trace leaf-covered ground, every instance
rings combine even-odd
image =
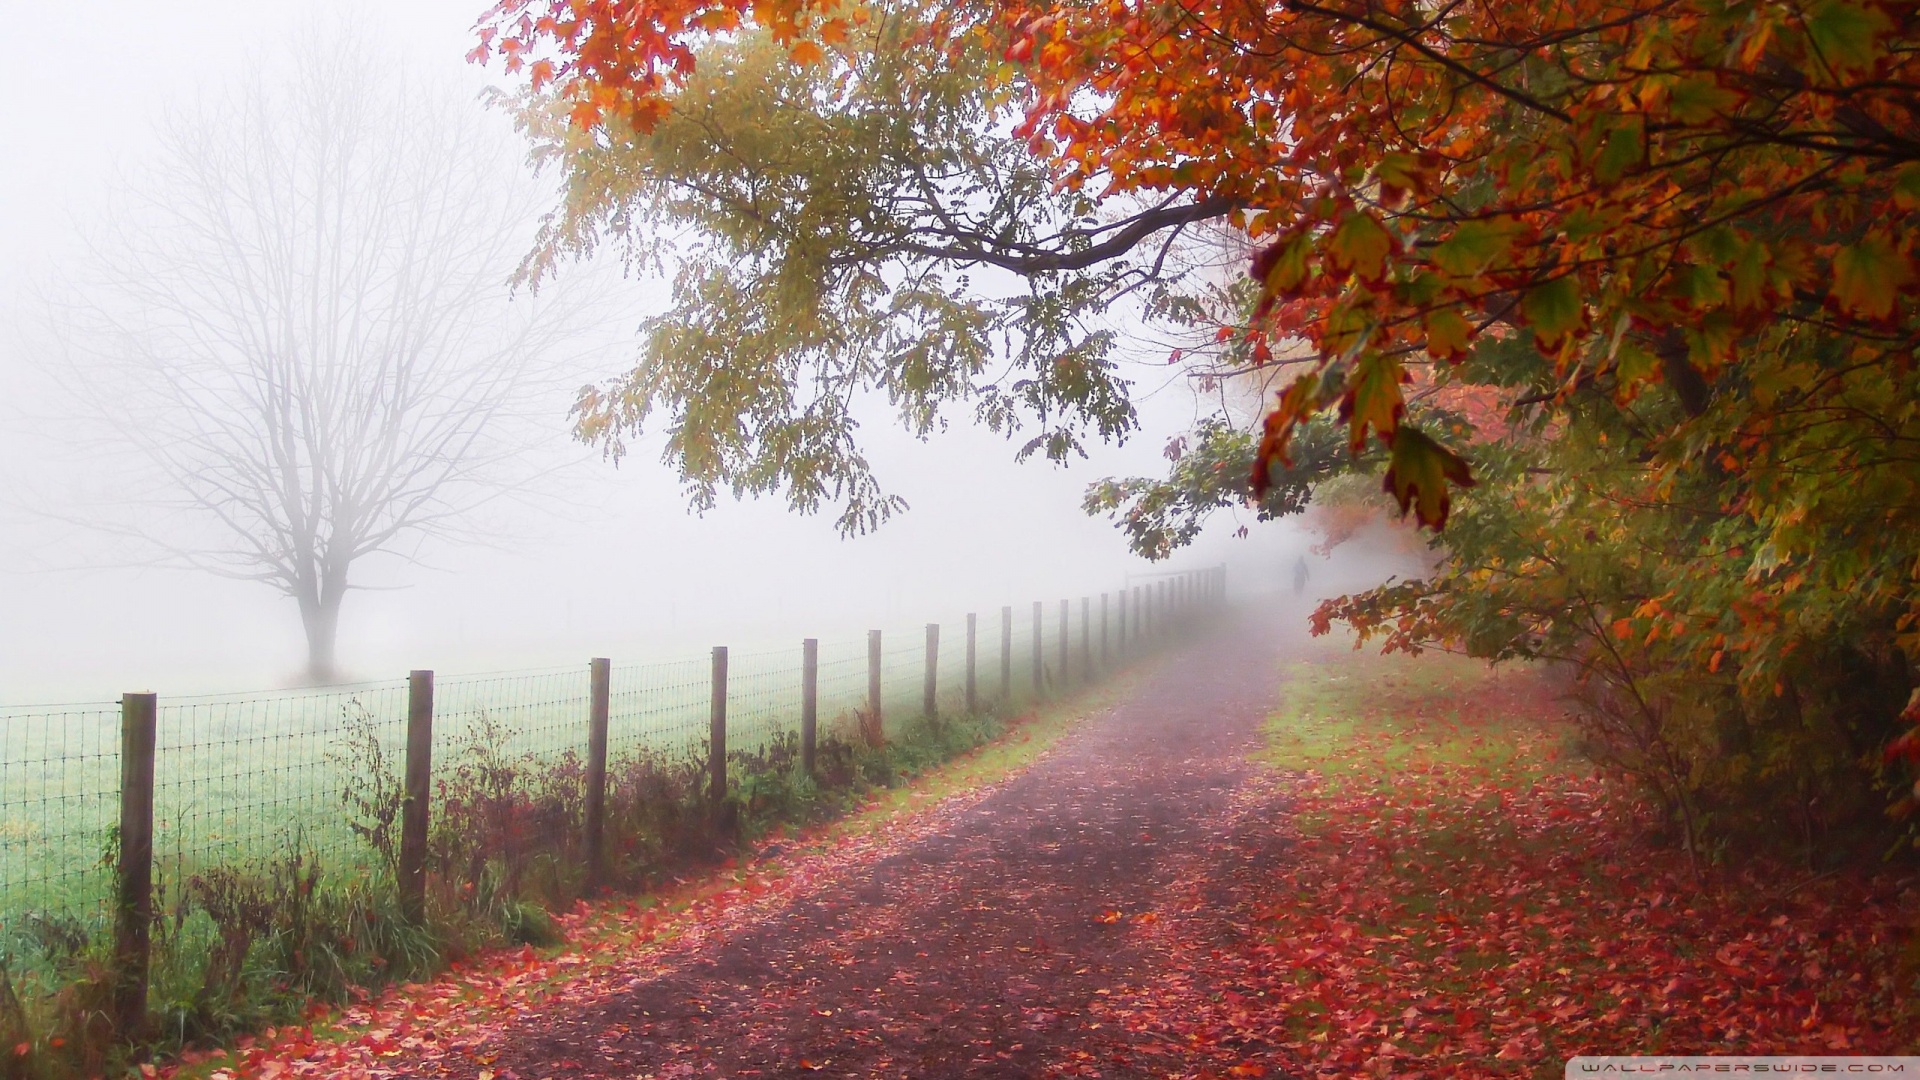
[[[1561,1076],[1566,1058],[1581,1053],[1913,1053],[1920,1045],[1911,951],[1915,915],[1910,877],[1811,874],[1801,867],[1748,863],[1739,872],[1693,871],[1682,853],[1648,845],[1646,827],[1599,778],[1569,755],[1562,703],[1538,672],[1500,672],[1453,658],[1389,659],[1312,647],[1288,669],[1286,704],[1270,725],[1269,759],[1277,769],[1239,791],[1223,842],[1255,854],[1285,848],[1277,865],[1225,881],[1190,876],[1185,900],[1161,925],[1165,954],[1180,958],[1168,978],[1107,999],[1107,1009],[1130,1025],[1261,1050],[1239,1075],[1442,1077]]]
[[[1682,856],[1646,847],[1597,781],[1562,755],[1557,703],[1539,678],[1443,661],[1392,661],[1315,648],[1265,622],[1245,625],[1166,660],[1022,773],[823,840],[779,846],[658,906],[585,907],[567,920],[572,945],[556,954],[502,954],[356,1008],[320,1030],[286,1030],[195,1067],[219,1076],[441,1076],[466,1080],[706,1076],[1556,1076],[1570,1053],[1669,1050],[1862,1052],[1913,1049],[1919,1029],[1897,977],[1899,945],[1913,918],[1893,886],[1777,869],[1695,882]]]

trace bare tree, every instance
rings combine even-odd
[[[521,416],[529,393],[576,326],[580,308],[549,296],[513,295],[509,286],[542,202],[503,131],[495,132],[477,107],[411,85],[346,38],[315,33],[300,39],[277,71],[259,73],[240,91],[172,118],[155,169],[141,176],[131,209],[90,240],[91,259],[56,313],[60,346],[50,359],[63,385],[112,420],[110,438],[135,453],[145,501],[174,510],[168,528],[138,530],[172,562],[271,585],[295,601],[305,630],[311,679],[333,680],[341,608],[359,562],[379,552],[412,559],[423,540],[455,529],[476,507],[528,481]]]

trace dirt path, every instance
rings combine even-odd
[[[1208,885],[1253,873],[1274,853],[1232,838],[1235,797],[1255,770],[1246,759],[1276,698],[1281,632],[1265,620],[1237,624],[1162,661],[1131,697],[1081,726],[1028,771],[957,810],[918,837],[857,866],[857,872],[816,882],[793,901],[730,930],[670,951],[583,1002],[528,1011],[488,1042],[435,1069],[435,1075],[527,1080],[555,1077],[812,1076],[1158,1076],[1190,1071],[1207,1056],[1188,1035],[1130,1025],[1116,1003],[1162,985],[1169,994],[1205,994],[1205,960],[1188,954]],[[1182,955],[1159,916],[1183,910]],[[1237,932],[1231,912],[1218,912],[1211,932],[1228,937]],[[1208,1050],[1238,1061],[1262,1048],[1242,1046]]]

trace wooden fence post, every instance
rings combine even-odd
[[[1109,632],[1110,612],[1109,608],[1110,594],[1103,591],[1101,595],[1100,614],[1100,664],[1103,669],[1110,665]]]
[[[1013,609],[1010,604],[1002,608],[1001,657],[1001,691],[1000,698],[1003,705],[1010,703],[1012,692],[1012,645]]]
[[[863,733],[870,747],[878,748],[884,742],[881,694],[882,642],[881,630],[869,631],[868,654],[868,703],[869,721]]]
[[[802,696],[800,721],[802,762],[803,771],[810,776],[814,774],[817,741],[818,663],[818,639],[808,638],[803,641]]]
[[[585,797],[584,802],[587,879],[590,888],[602,884],[604,872],[604,830],[607,766],[610,689],[610,659],[593,657],[590,661],[590,714]]]
[[[712,666],[710,716],[709,793],[711,802],[716,809],[723,803],[726,793],[727,709],[728,653],[727,646],[715,646],[712,650]]]
[[[1069,679],[1070,673],[1070,600],[1062,599],[1059,603],[1059,625],[1058,630],[1060,665],[1059,678],[1057,684],[1063,693],[1071,684]]]
[[[403,803],[399,876],[400,901],[405,917],[417,924],[424,920],[425,912],[426,858],[430,811],[432,736],[434,707],[433,674],[432,670],[415,670],[409,674],[409,701],[405,766],[405,794]]]
[[[1092,603],[1090,597],[1083,597],[1081,605],[1081,647],[1082,665],[1081,674],[1083,683],[1091,683],[1094,676],[1094,670],[1092,662]]]
[[[1043,606],[1042,601],[1035,601],[1033,605],[1032,618],[1033,627],[1032,638],[1032,665],[1033,685],[1036,699],[1044,698],[1045,694]]]
[[[923,715],[930,721],[938,720],[937,701],[937,679],[939,628],[939,623],[928,623],[926,629],[923,700]]]
[[[114,975],[114,1019],[123,1038],[137,1040],[146,1026],[146,1010],[150,965],[150,937],[152,915],[153,819],[154,773],[157,731],[157,696],[152,693],[129,693],[122,696],[121,797],[118,864],[116,870]]]
[[[1143,601],[1143,592],[1142,587],[1137,586],[1132,589],[1133,598],[1134,622],[1133,638],[1138,641],[1143,638],[1147,631],[1149,613]]]
[[[977,714],[977,676],[976,672],[977,648],[977,617],[975,613],[968,613],[966,620],[967,633],[965,657],[964,698],[965,711],[970,716]]]

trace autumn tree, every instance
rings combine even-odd
[[[1244,303],[1196,307],[1164,290],[1147,311],[1217,316],[1209,365],[1291,371],[1255,437],[1213,424],[1162,480],[1137,478],[1094,490],[1091,505],[1122,516],[1137,547],[1158,555],[1190,536],[1201,515],[1237,497],[1296,505],[1296,485],[1344,468],[1375,469],[1399,506],[1442,533],[1449,561],[1436,577],[1340,602],[1322,612],[1399,646],[1566,659],[1586,672],[1615,762],[1659,791],[1691,843],[1705,818],[1739,818],[1738,792],[1793,790],[1758,815],[1787,814],[1808,833],[1854,819],[1887,789],[1880,764],[1920,657],[1920,403],[1917,238],[1920,234],[1920,9],[1888,0],[1474,1],[1023,0],[943,7],[894,45],[861,34],[893,9],[789,0],[505,0],[484,21],[479,55],[503,55],[577,142],[608,146],[670,130],[724,42],[753,38],[785,72],[817,88],[802,109],[832,114],[878,52],[944,56],[980,106],[973,123],[1060,213],[1206,215],[1241,231],[1254,250]],[[1122,228],[1088,250],[1135,268],[1140,244],[1163,233]],[[873,294],[893,298],[911,275],[880,273]],[[908,223],[911,236],[945,235],[938,213]],[[846,206],[822,202],[823,230],[843,229]],[[1462,391],[1480,399],[1474,416],[1446,404]]]
[[[519,170],[511,133],[487,130],[481,111],[394,75],[364,48],[316,33],[299,41],[282,69],[257,71],[241,90],[169,119],[156,161],[129,185],[129,206],[95,234],[88,261],[57,296],[50,368],[76,401],[92,405],[107,448],[127,451],[113,501],[152,509],[132,528],[122,516],[92,515],[86,522],[158,550],[160,561],[269,585],[295,601],[305,635],[310,679],[333,680],[341,608],[367,558],[413,558],[424,541],[453,531],[472,510],[527,479],[517,412],[569,329],[565,303],[508,292],[541,199]]]

